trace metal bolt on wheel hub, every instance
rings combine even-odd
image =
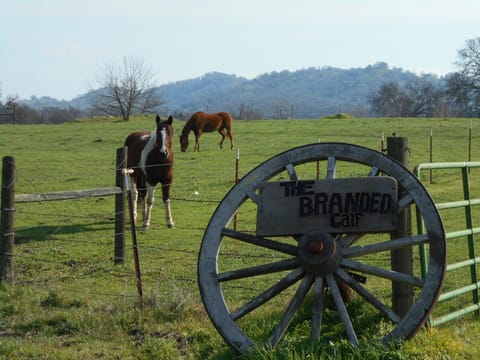
[[[298,246],[299,262],[305,272],[314,275],[321,275],[331,273],[338,267],[340,260],[340,252],[333,237],[330,234],[317,231],[304,234],[299,242]]]

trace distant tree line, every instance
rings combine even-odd
[[[456,62],[459,71],[441,77],[431,74],[417,75],[399,68],[390,69],[386,63],[379,63],[362,68],[356,68],[347,70],[329,67],[304,69],[292,72],[286,70],[261,75],[252,80],[216,72],[207,74],[199,78],[156,86],[150,69],[140,58],[124,58],[122,65],[106,64],[97,76],[98,87],[69,102],[46,98],[33,97],[28,101],[21,101],[16,97],[10,96],[5,103],[0,103],[0,123],[62,123],[90,116],[108,116],[119,117],[126,121],[133,115],[149,113],[171,114],[180,119],[185,120],[196,111],[214,112],[219,111],[228,111],[238,120],[306,118],[320,118],[331,114],[347,113],[356,117],[480,117],[480,37],[466,41],[464,48],[458,50]]]
[[[126,121],[133,115],[159,112],[163,101],[156,91],[155,85],[152,81],[154,75],[141,58],[131,58],[125,57],[121,66],[111,63],[105,64],[97,77],[99,89],[90,91],[90,106],[86,109],[81,110],[72,106],[65,107],[45,106],[33,108],[19,101],[17,97],[9,97],[5,104],[0,103],[0,123],[22,124],[27,123],[61,123],[73,121],[82,116],[108,116],[119,117]]]
[[[384,83],[376,90],[370,94],[369,99],[372,111],[378,116],[393,117],[437,117],[441,116],[460,117],[480,117],[480,37],[466,41],[465,48],[458,51],[457,64],[460,70],[446,77],[446,83],[443,87],[439,87],[427,79],[419,77],[403,85],[392,81]]]
[[[4,103],[0,102],[0,124],[58,124],[76,120],[81,117],[87,114],[78,109],[73,107],[62,108],[53,106],[49,107],[44,107],[40,109],[35,109],[19,102],[17,97],[8,97]]]

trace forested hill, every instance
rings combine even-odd
[[[228,111],[244,118],[316,118],[331,114],[342,112],[358,116],[370,116],[368,96],[386,82],[393,82],[403,85],[414,80],[418,75],[399,68],[391,68],[384,62],[362,68],[342,69],[331,67],[311,68],[294,71],[273,72],[264,74],[252,79],[216,72],[206,74],[198,78],[169,83],[158,87],[158,91],[165,102],[162,112],[188,115],[195,111]],[[69,106],[85,111],[91,103],[91,94],[87,93],[68,102],[58,102],[59,107]],[[26,105],[36,108],[42,107],[42,102],[48,102],[48,106],[55,106],[56,99],[46,98],[34,98],[25,101]],[[431,74],[420,75],[436,85],[444,86],[444,79]]]
[[[210,112],[224,110],[238,114],[242,112],[254,112],[253,118],[283,118],[287,117],[300,118],[315,118],[342,112],[349,113],[359,116],[369,116],[368,96],[386,82],[394,82],[403,85],[414,80],[418,75],[398,68],[390,68],[383,62],[363,68],[341,69],[332,67],[303,69],[305,70],[273,72],[261,75],[251,80],[240,77],[218,73],[210,73],[196,79],[181,81],[161,86],[159,90],[169,110],[179,110],[189,113],[199,110]],[[442,87],[444,79],[430,74],[422,76]]]

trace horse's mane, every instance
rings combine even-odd
[[[181,134],[182,137],[186,137],[191,130],[192,129],[192,125],[196,116],[198,113],[199,112],[195,113],[188,119],[183,128]]]

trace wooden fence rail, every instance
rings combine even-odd
[[[69,191],[55,192],[35,194],[21,194],[15,195],[15,203],[37,202],[52,201],[75,199],[81,198],[98,197],[113,195],[117,194],[122,193],[122,189],[118,187],[106,187],[108,188],[103,188],[80,190]]]
[[[125,227],[126,189],[124,171],[126,168],[127,152],[125,147],[117,149],[116,159],[116,168],[115,187],[43,193],[37,194],[15,194],[15,184],[16,180],[15,159],[9,156],[3,158],[2,165],[2,178],[0,240],[0,282],[5,280],[9,281],[13,280],[14,268],[13,264],[14,230],[14,216],[16,203],[54,201],[115,195],[115,210],[114,259],[115,264],[123,263],[125,251]]]

